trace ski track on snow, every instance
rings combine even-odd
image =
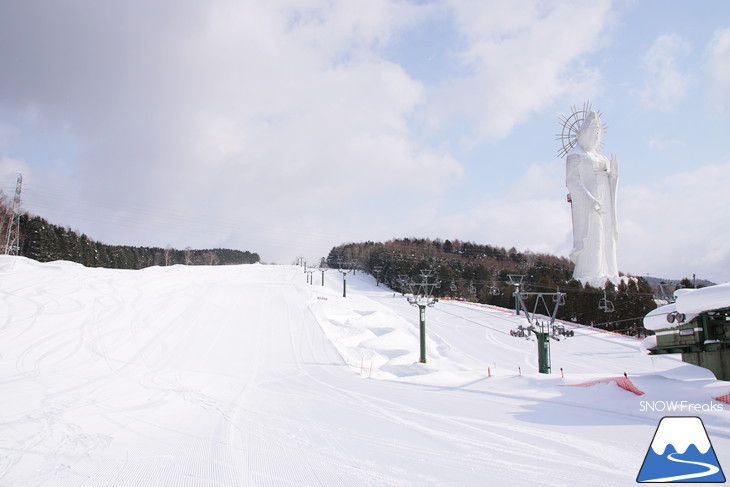
[[[326,287],[306,285],[300,268],[284,266],[176,267],[126,271],[90,269],[64,263],[40,264],[14,259],[0,268],[0,304],[10,311],[0,322],[0,393],[12,399],[0,406],[0,486],[187,485],[193,486],[368,485],[535,485],[618,484],[635,476],[655,419],[611,404],[628,404],[622,391],[605,388],[567,392],[555,389],[556,379],[536,380],[534,343],[508,336],[508,330],[524,322],[501,311],[474,309],[460,303],[442,302],[427,311],[429,364],[416,365],[417,315],[404,301],[369,284],[369,276],[348,277],[348,298],[341,298],[341,281],[328,274]],[[645,359],[618,351],[636,349],[616,338],[597,336],[587,340],[554,344],[556,357],[575,374],[605,374],[606,358],[589,352],[595,345],[627,364],[648,371]],[[708,429],[719,449],[730,448],[730,425],[725,417],[714,415]],[[329,340],[327,334],[342,316],[353,318],[349,325],[363,341],[356,350],[349,336]],[[371,356],[372,380],[360,376],[360,359]],[[590,403],[594,391],[611,400]],[[518,364],[526,377],[517,377]],[[322,316],[323,308],[336,313]]]

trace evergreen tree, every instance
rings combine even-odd
[[[253,252],[218,248],[214,249],[193,250],[188,248],[185,252],[176,250],[171,247],[161,248],[115,246],[93,241],[87,235],[76,232],[70,229],[51,224],[43,218],[25,213],[20,217],[20,254],[29,258],[43,262],[58,260],[66,260],[76,262],[89,267],[102,267],[132,269],[138,269],[154,265],[168,265],[189,263],[200,264],[207,262],[214,264],[247,264],[260,262],[259,254]],[[2,210],[2,195],[0,195],[0,213]]]
[[[642,278],[633,278],[620,282],[618,286],[609,283],[605,289],[597,289],[572,279],[573,264],[567,258],[525,251],[521,252],[514,248],[508,249],[454,240],[440,240],[405,238],[382,242],[348,243],[332,248],[326,259],[327,265],[336,268],[343,262],[374,274],[376,265],[380,270],[380,281],[399,292],[408,291],[399,280],[400,275],[416,283],[421,282],[420,270],[431,270],[442,282],[441,287],[433,291],[436,297],[453,296],[511,309],[515,307],[514,286],[509,284],[509,274],[525,275],[521,291],[564,292],[567,296],[565,304],[559,308],[558,318],[565,320],[638,335],[645,334],[641,320],[655,306],[651,289]],[[607,306],[601,306],[605,291],[606,300],[613,304],[614,311],[610,312]],[[476,289],[476,295],[469,293],[470,283]],[[451,283],[455,284],[457,292],[451,292]]]

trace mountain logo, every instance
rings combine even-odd
[[[699,417],[663,417],[660,421],[637,477],[636,482],[643,483],[684,482],[724,483],[726,480],[708,436],[703,423]]]

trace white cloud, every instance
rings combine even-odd
[[[8,157],[0,157],[0,185],[1,183],[0,189],[5,188],[10,188],[14,191],[18,174],[28,175],[29,169],[28,165],[25,161]]]
[[[673,139],[658,137],[648,139],[647,144],[651,149],[662,150],[670,148],[679,146],[683,146],[686,144],[685,141],[677,139]]]
[[[730,206],[730,162],[724,164],[710,165],[660,178],[645,184],[624,185],[619,180],[618,209],[618,262],[620,271],[643,276],[649,271],[654,277],[679,278],[693,275],[721,282],[730,281],[730,230],[727,226],[727,210]],[[564,161],[556,159],[548,163],[531,165],[520,180],[500,193],[487,196],[470,211],[424,222],[420,228],[425,235],[458,238],[497,245],[567,256],[572,244],[572,225],[569,205],[566,201]]]
[[[690,44],[677,34],[665,34],[657,37],[651,46],[644,55],[642,61],[642,68],[644,75],[644,85],[640,93],[640,98],[644,106],[651,109],[670,110],[676,107],[686,96],[692,80],[690,75],[683,71],[681,67],[682,62],[687,58],[691,51]]]
[[[620,189],[619,216],[619,264],[621,269],[641,275],[649,269],[658,277],[675,278],[691,276],[694,272],[700,277],[721,281],[730,281],[730,230],[727,226],[727,209],[730,205],[730,194],[727,190],[730,184],[730,163],[706,166],[658,179],[645,185],[633,185]]]
[[[78,149],[76,160],[63,162],[55,172],[30,158],[23,171],[33,171],[37,199],[47,196],[42,188],[57,188],[57,198],[38,202],[45,216],[59,224],[70,224],[108,243],[192,246],[228,245],[260,252],[265,260],[284,262],[301,253],[315,258],[354,235],[372,238],[402,236],[404,232],[458,238],[567,255],[570,242],[570,213],[565,198],[563,161],[531,166],[521,181],[502,194],[486,197],[472,212],[433,219],[424,194],[435,193],[434,200],[463,175],[462,164],[451,155],[448,137],[458,133],[477,139],[502,137],[538,111],[564,97],[577,104],[601,91],[601,71],[585,64],[587,56],[603,47],[612,15],[611,2],[486,2],[455,0],[433,3],[374,0],[366,2],[332,2],[328,0],[177,2],[172,10],[162,1],[113,4],[74,0],[63,4],[51,2],[39,10],[27,2],[3,3],[0,25],[0,41],[0,109],[28,117],[22,130],[69,135]],[[461,70],[438,77],[445,83],[430,87],[384,56],[382,49],[413,25],[437,17],[456,29],[460,40],[444,50],[457,51]],[[639,208],[626,214],[626,226],[636,235],[652,235],[655,213]],[[707,67],[722,88],[722,35],[708,54]],[[646,202],[660,194],[666,206],[671,201],[657,185],[644,189]],[[432,139],[417,131],[427,123],[447,130]],[[634,272],[643,264],[627,257],[622,269]],[[373,211],[368,205],[371,198],[386,202]],[[641,246],[641,240],[624,234],[629,245]],[[35,134],[24,132],[12,135],[32,141]],[[658,254],[638,249],[651,263]],[[674,65],[656,61],[657,72]],[[723,254],[718,245],[704,255]]]
[[[343,193],[366,190],[372,184],[439,186],[444,179],[459,172],[460,166],[447,156],[415,148],[405,121],[421,98],[422,87],[398,66],[377,57],[368,47],[383,41],[396,23],[388,13],[390,2],[380,2],[365,16],[343,3],[309,2],[306,10],[258,8],[262,13],[235,3],[226,4],[225,12],[215,14],[207,27],[197,55],[189,63],[201,71],[197,82],[208,89],[188,105],[192,125],[183,127],[195,141],[192,154],[195,161],[204,161],[203,168],[226,168],[228,182],[284,187],[290,195],[302,193],[305,184],[323,187],[333,185]],[[239,17],[253,17],[264,25],[251,30],[240,27]],[[196,185],[205,176],[194,168]]]
[[[466,0],[453,0],[448,3],[453,10],[456,23],[464,38],[465,46],[461,53],[464,75],[436,88],[430,96],[432,125],[439,126],[451,119],[464,117],[475,137],[500,138],[509,134],[513,127],[560,97],[566,96],[573,100],[585,100],[600,91],[600,73],[594,68],[588,68],[583,63],[585,56],[601,46],[605,40],[603,36],[611,17],[610,2],[518,2],[506,1],[490,2],[489,8],[484,8],[483,2]]]
[[[705,66],[709,80],[710,85],[711,105],[721,112],[724,112],[730,109],[730,28],[726,28],[715,32],[713,37],[706,49],[705,58]]]
[[[5,149],[10,143],[18,134],[18,130],[11,125],[0,122],[0,150]]]
[[[55,125],[58,132],[68,128],[81,147],[73,170],[81,198],[108,208],[95,225],[94,237],[104,241],[188,245],[184,240],[219,241],[244,232],[235,227],[256,228],[258,233],[280,226],[292,227],[307,213],[317,212],[317,224],[334,232],[346,217],[351,196],[389,188],[416,187],[438,191],[461,173],[461,165],[445,151],[417,144],[407,121],[424,97],[424,87],[397,65],[382,58],[378,52],[395,30],[419,21],[432,7],[386,0],[362,3],[321,0],[266,2],[195,2],[167,10],[162,1],[109,7],[77,0],[78,9],[52,6],[45,10],[16,5],[0,24],[5,35],[23,40],[12,49],[0,45],[0,63],[9,68],[0,79],[0,104],[21,111],[31,105],[46,127]],[[58,208],[61,224],[75,212]],[[183,223],[169,214],[184,215],[190,227],[185,231]],[[278,254],[265,257],[274,260],[286,258]]]
[[[566,200],[565,175],[564,161],[556,159],[548,163],[531,165],[521,179],[501,192],[488,195],[472,209],[457,216],[451,215],[431,224],[441,228],[443,238],[457,238],[521,249],[529,249],[536,252],[547,252],[567,256],[572,241],[570,207]]]

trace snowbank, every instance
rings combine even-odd
[[[644,327],[650,330],[673,328],[690,321],[702,312],[730,307],[730,283],[728,283],[697,289],[682,289],[675,291],[675,303],[659,307],[647,314],[643,321]],[[680,322],[674,318],[678,313],[684,315],[684,320]]]
[[[692,290],[677,297],[676,303],[676,310],[680,313],[687,315],[698,314],[704,311],[726,308],[730,307],[730,283],[726,283]]]

